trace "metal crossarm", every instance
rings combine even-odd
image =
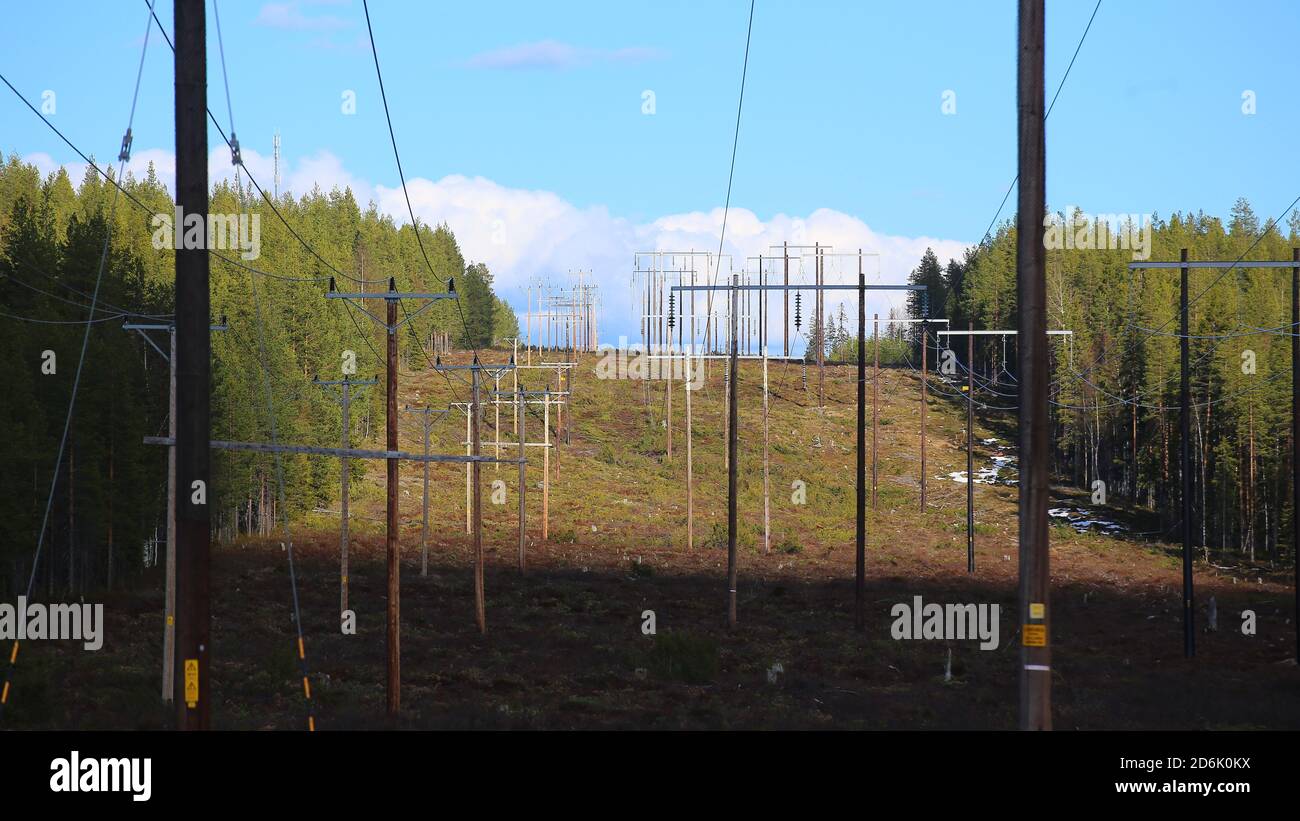
[[[336,290],[334,277],[330,276],[329,289],[325,296],[334,299],[343,299],[384,328],[392,334],[426,311],[439,301],[459,298],[454,286],[454,280],[449,278],[448,285],[449,291],[444,293],[432,292],[400,292],[396,290],[395,279],[390,277],[388,292],[370,292],[350,293],[340,292]],[[357,302],[369,299],[382,299],[388,302],[398,302],[404,299],[423,300],[424,304],[412,312],[408,312],[402,320],[391,322],[381,319]]]
[[[418,462],[464,463],[517,463],[519,459],[468,455],[434,454],[426,455],[401,451],[336,448],[296,445],[274,445],[263,443],[210,440],[211,449],[275,453],[280,452],[341,457],[377,459],[393,459]],[[150,437],[143,437],[143,444],[171,446],[175,443],[172,437]]]

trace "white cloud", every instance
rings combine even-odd
[[[657,49],[642,47],[627,47],[610,50],[584,48],[553,40],[544,40],[490,50],[474,55],[464,62],[465,67],[487,69],[567,69],[599,62],[641,62],[660,58],[665,55]]]
[[[319,0],[291,0],[287,2],[274,2],[264,4],[259,11],[255,24],[276,29],[296,31],[333,31],[353,26],[355,21],[328,14],[320,15],[309,15],[304,9],[320,5],[337,5],[337,3],[326,3]]]
[[[498,292],[522,314],[526,304],[526,284],[535,278],[562,282],[570,271],[586,270],[601,288],[603,307],[602,338],[613,343],[621,332],[631,337],[639,326],[630,281],[636,251],[718,251],[723,209],[667,214],[647,223],[634,223],[599,206],[579,208],[552,191],[510,188],[483,177],[450,175],[436,181],[417,177],[407,181],[412,207],[422,225],[445,223],[453,230],[467,262],[485,262],[493,272]],[[727,216],[724,255],[730,255],[734,269],[739,271],[750,257],[779,255],[782,242],[798,247],[816,242],[834,249],[825,266],[827,283],[856,284],[858,250],[880,256],[867,258],[863,266],[870,284],[903,283],[929,246],[943,263],[961,256],[968,243],[936,237],[882,234],[850,214],[822,207],[805,216],[778,214],[765,220],[746,208],[732,207]],[[411,222],[401,188],[370,183],[351,174],[336,155],[323,150],[297,160],[284,174],[281,189],[300,197],[317,185],[324,191],[349,186],[363,209],[372,200],[399,224]],[[175,165],[170,150],[150,149],[137,152],[129,167],[139,177],[152,160],[158,178],[172,191]],[[272,184],[272,159],[246,148],[242,158],[269,194]],[[904,292],[871,292],[866,311],[887,316],[890,307],[906,304]],[[227,147],[212,150],[208,169],[212,181],[234,177]],[[835,315],[842,303],[851,318],[856,318],[856,300],[852,292],[826,296],[827,315]],[[791,258],[791,282],[812,282],[812,263]],[[48,154],[30,154],[23,158],[47,174],[59,166]],[[75,184],[80,181],[84,165],[65,164]],[[714,276],[701,265],[698,281],[702,284]]]

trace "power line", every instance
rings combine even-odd
[[[114,192],[110,207],[88,318],[86,322],[77,366],[53,471],[26,591],[26,596],[31,596],[47,531],[51,509],[78,395],[101,284],[107,261],[112,233],[111,228],[119,196]],[[142,47],[127,125],[119,154],[119,177],[129,157],[132,138],[132,127],[148,46],[150,28],[146,19],[147,25]],[[3,687],[0,691],[0,715],[3,715],[20,642],[15,638]],[[152,16],[152,0],[146,0]]]
[[[1050,115],[1087,37],[1101,4],[1101,0],[1097,0],[1097,2],[1069,63],[1050,104],[1044,116],[1044,123]],[[1019,174],[1017,173],[1007,190],[989,226],[977,246],[982,246],[989,236],[1009,197],[1019,180]]]
[[[402,167],[388,105],[373,32],[370,20],[367,0],[363,0],[363,6],[370,43],[387,124],[403,192],[418,244],[425,262],[432,276],[446,285],[447,281],[443,280],[435,273],[425,250],[420,233],[420,227],[412,208]]]
[[[317,252],[286,219],[270,197],[262,188],[247,166],[243,164],[241,159],[238,164],[263,200],[295,239],[314,257],[338,276],[360,284],[376,284],[383,280],[366,280],[340,270]],[[238,157],[237,142],[233,141],[233,131],[229,139],[211,109],[206,108],[208,116],[224,142],[230,147],[234,156]],[[151,18],[174,53],[175,47],[158,17],[150,5]],[[145,0],[147,6],[152,0]]]
[[[711,272],[710,286],[716,285],[717,273],[721,265],[726,226],[729,213],[729,206],[734,178],[734,171],[743,107],[743,100],[747,74],[747,68],[752,32],[752,24],[755,4],[755,0],[751,0],[747,26],[746,42],[742,67],[742,73],[730,164],[726,197],[724,203],[724,212],[720,231],[719,248],[716,265]],[[709,289],[706,310],[706,319],[704,333],[707,339],[713,315],[712,307],[713,291]]]

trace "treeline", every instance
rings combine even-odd
[[[1088,490],[1101,479],[1111,502],[1126,502],[1157,511],[1162,528],[1150,538],[1178,539],[1181,490],[1179,419],[1179,273],[1177,269],[1129,270],[1135,252],[1103,242],[1104,249],[1050,248],[1047,253],[1048,327],[1074,331],[1071,337],[1053,337],[1051,402],[1056,477]],[[1189,313],[1193,538],[1206,557],[1278,561],[1282,545],[1291,545],[1291,348],[1290,269],[1192,269],[1189,279]],[[990,239],[943,267],[929,250],[911,278],[929,286],[931,315],[949,317],[953,328],[1016,328],[1016,227],[1008,220]],[[1201,212],[1151,218],[1149,260],[1172,261],[1186,248],[1190,260],[1291,260],[1293,247],[1300,246],[1300,215],[1293,211],[1285,225],[1262,224],[1246,200],[1237,200],[1227,221]],[[1016,406],[1015,339],[977,338],[974,360],[978,400],[990,406]],[[1079,212],[1055,215],[1057,229],[1087,240],[1089,218]],[[965,344],[952,346],[965,366]]]
[[[131,200],[91,169],[76,186],[62,170],[47,176],[17,158],[0,156],[0,345],[8,362],[0,420],[5,434],[0,475],[0,578],[10,594],[25,590],[45,508],[102,252],[107,249],[98,303],[37,574],[38,590],[79,592],[139,572],[148,539],[166,539],[166,448],[141,444],[145,435],[167,435],[168,364],[144,338],[121,327],[125,321],[169,325],[173,308],[174,253],[154,248],[155,214],[174,214],[174,203],[153,172],[121,181]],[[259,197],[238,184],[219,183],[212,191],[211,213],[257,217],[261,254],[246,260],[239,247],[210,253],[212,320],[226,319],[228,330],[212,332],[212,425],[215,439],[269,441],[267,383],[274,403],[276,433],[283,442],[338,446],[342,413],[336,401],[310,380],[341,379],[344,350],[356,353],[357,378],[382,380],[352,404],[353,442],[383,431],[384,330],[357,308],[383,318],[383,300],[366,300],[356,308],[325,296],[332,275],[339,291],[386,291],[390,277],[404,291],[442,292],[453,278],[460,300],[439,302],[401,328],[399,350],[405,367],[426,368],[440,346],[485,348],[519,331],[514,313],[495,293],[487,265],[466,262],[449,227],[399,227],[372,204],[363,210],[348,191],[283,194],[274,202],[284,221]],[[267,453],[213,452],[213,522],[223,533],[271,531],[278,505],[273,457]],[[337,495],[339,461],[288,455],[283,460],[287,504],[291,514],[328,502]],[[148,334],[164,353],[170,345],[166,330]],[[402,304],[399,321],[422,305]]]

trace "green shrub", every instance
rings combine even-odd
[[[714,681],[718,673],[719,663],[719,653],[717,643],[711,638],[679,632],[669,632],[656,636],[646,667],[659,677],[691,684],[706,684]]]
[[[787,534],[778,542],[775,548],[778,553],[789,555],[793,555],[797,554],[801,551],[801,547],[792,537]]]

